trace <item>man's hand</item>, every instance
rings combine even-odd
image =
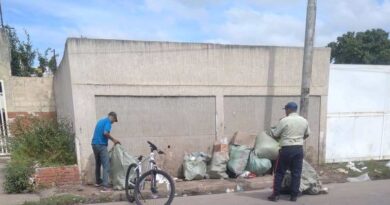
[[[112,140],[114,144],[114,145],[119,144],[121,144],[120,141],[116,140],[117,139],[112,139]]]

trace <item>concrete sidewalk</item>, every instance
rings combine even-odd
[[[281,200],[277,203],[267,201],[267,196],[271,193],[271,189],[267,190],[247,192],[224,194],[209,195],[186,197],[176,197],[172,205],[197,205],[202,204],[225,205],[235,205],[239,204],[252,205],[256,205],[260,204],[267,205],[287,205],[291,204],[302,205],[341,205],[345,204],[356,205],[388,205],[390,201],[390,180],[382,180],[380,181],[376,181],[356,183],[332,184],[328,185],[330,192],[328,195],[304,196],[298,199],[298,202],[294,203],[288,201],[288,196],[283,196]],[[128,202],[118,202],[114,203],[110,203],[98,204],[101,205],[128,205]]]
[[[0,161],[0,204],[3,205],[18,205],[22,204],[26,201],[37,201],[39,200],[39,196],[35,194],[6,194],[3,189],[4,179],[4,170],[6,166],[6,162],[4,161]]]

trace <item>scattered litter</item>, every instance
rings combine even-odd
[[[231,189],[227,188],[226,191],[226,193],[233,193],[234,191],[234,189]]]
[[[374,171],[375,173],[382,174],[382,171],[375,169]]]
[[[243,192],[244,191],[243,187],[237,184],[236,188],[237,192]]]
[[[346,170],[342,168],[338,168],[337,171],[341,173],[347,174],[350,173]]]
[[[323,187],[320,191],[320,194],[328,194],[329,193],[329,189],[327,187]]]
[[[362,167],[361,170],[366,170],[368,168],[366,167]]]
[[[364,162],[358,162],[357,165],[360,166],[364,166],[365,165]]]
[[[244,171],[240,176],[239,174],[239,178],[248,178],[251,173],[252,172],[246,171]]]
[[[364,173],[366,174],[363,174],[357,177],[353,177],[347,178],[347,181],[352,182],[358,182],[371,181],[370,177],[369,177],[368,173]]]
[[[390,168],[390,160],[388,163],[387,162],[385,166],[389,168]]]
[[[361,173],[362,171],[360,169],[356,168],[355,164],[352,162],[348,162],[346,166],[347,168],[353,171]]]

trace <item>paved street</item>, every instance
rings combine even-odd
[[[384,180],[380,181],[355,183],[337,184],[329,185],[330,191],[329,195],[309,196],[302,196],[297,203],[294,203],[287,201],[288,197],[284,197],[276,204],[283,205],[287,204],[318,205],[386,205],[390,204],[390,180]],[[174,200],[174,205],[197,205],[202,204],[225,205],[235,205],[239,204],[246,205],[273,205],[277,203],[267,201],[266,199],[270,192],[270,190],[264,190],[266,191],[261,191],[237,193],[201,196],[185,197],[179,197]],[[130,204],[125,202],[119,202],[115,203],[107,203],[104,205],[125,205]]]

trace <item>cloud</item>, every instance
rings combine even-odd
[[[227,21],[220,26],[218,26],[216,31],[219,37],[225,41],[241,44],[253,44],[276,45],[280,45],[280,42],[283,42],[283,45],[287,45],[298,46],[302,44],[303,40],[302,36],[304,32],[304,22],[290,15],[279,15],[268,12],[261,12],[250,9],[238,9],[234,8],[227,11],[225,15]]]
[[[62,50],[67,36],[77,37],[81,36],[97,38],[117,38],[124,39],[205,42],[238,44],[281,45],[302,46],[304,39],[306,4],[306,0],[244,0],[240,1],[228,0],[155,0],[130,1],[126,0],[96,0],[92,1],[82,0],[36,0],[32,1],[18,0],[3,0],[3,10],[6,21],[18,29],[21,33],[23,27],[30,32],[34,44],[43,49],[47,47],[54,47],[58,50]],[[383,28],[390,32],[390,22],[388,18],[390,14],[390,0],[323,0],[318,2],[318,8],[316,34],[316,46],[324,46],[338,36],[348,31],[360,31],[373,28]]]

